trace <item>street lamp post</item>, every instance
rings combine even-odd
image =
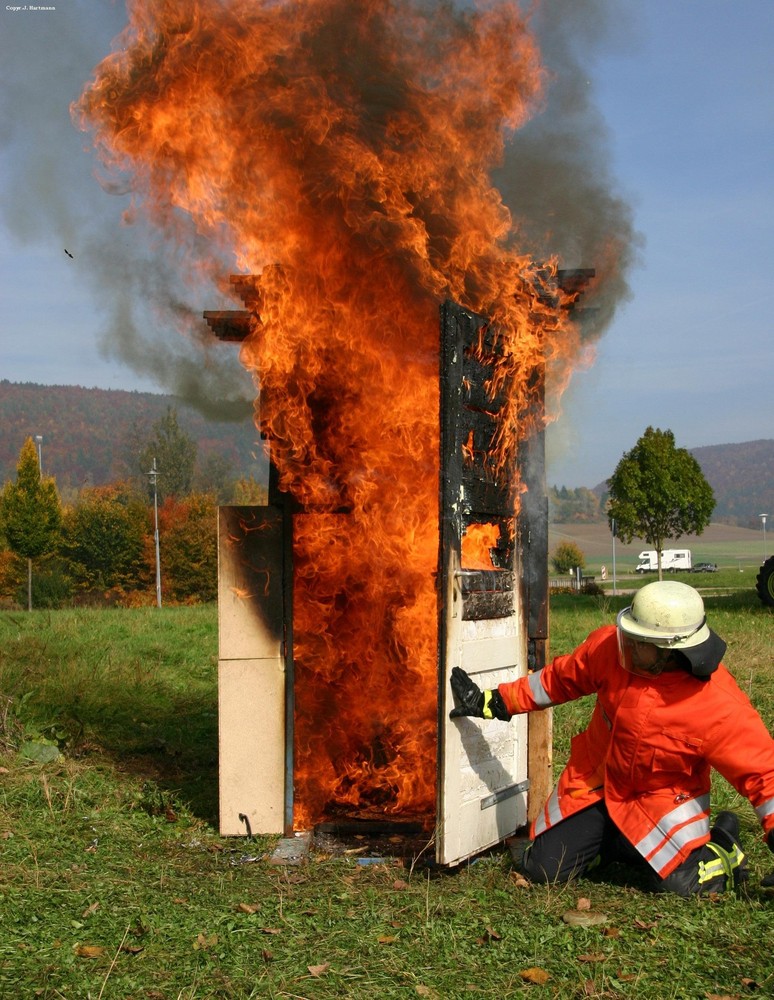
[[[759,514],[762,523],[763,541],[763,561],[766,562],[767,556],[766,533],[766,524],[769,514]]]
[[[39,461],[39,470],[41,479],[43,475],[42,460],[42,446],[43,436],[39,434],[35,435],[35,439],[37,446],[38,455]]]
[[[153,489],[154,503],[154,529],[155,557],[156,579],[156,602],[159,609],[162,605],[161,590],[160,556],[159,541],[158,514],[157,489],[157,479],[159,474],[156,467],[156,460],[154,457],[152,467],[148,474]]]

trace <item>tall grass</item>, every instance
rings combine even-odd
[[[717,787],[717,804],[740,809],[754,877],[749,897],[698,901],[646,895],[619,873],[606,882],[587,879],[561,887],[524,886],[513,878],[508,850],[496,850],[456,871],[439,871],[421,859],[405,861],[314,853],[298,868],[270,865],[271,839],[227,840],[216,829],[216,615],[214,607],[0,614],[0,996],[56,998],[321,998],[447,998],[507,996],[685,998],[774,994],[770,941],[774,903],[756,883],[774,861],[756,838],[754,815],[727,787]],[[774,719],[774,616],[754,599],[707,598],[711,624],[729,640],[728,663],[771,726]],[[552,600],[552,652],[566,652],[596,626],[610,620],[627,598],[564,597]],[[582,703],[556,711],[557,764],[561,763],[570,733],[584,720]],[[605,918],[599,926],[571,927],[562,917],[582,899]]]

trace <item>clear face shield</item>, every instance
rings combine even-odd
[[[624,608],[617,617],[617,632],[619,656],[619,662],[624,669],[639,676],[648,677],[657,677],[667,669],[673,669],[675,662],[672,651],[675,646],[697,632],[704,624],[704,619],[687,634],[671,634],[659,639],[639,639],[625,632],[621,624],[622,616],[630,612],[631,608]]]
[[[663,672],[671,658],[671,654],[669,650],[657,646],[651,642],[638,641],[625,633],[619,625],[617,632],[618,638],[619,662],[624,669],[633,674],[646,677],[657,677]]]

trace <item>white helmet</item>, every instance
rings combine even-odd
[[[644,586],[636,594],[631,605],[619,613],[617,623],[620,633],[636,641],[650,643],[659,647],[678,650],[688,659],[693,674],[706,678],[718,667],[726,648],[726,643],[707,626],[702,598],[694,588],[678,581],[659,581]]]

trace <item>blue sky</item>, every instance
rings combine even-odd
[[[774,244],[774,2],[757,0],[574,0],[574,9],[595,14],[587,29],[586,92],[606,123],[607,160],[616,191],[629,202],[643,245],[629,280],[632,294],[597,345],[594,364],[576,373],[563,401],[562,416],[549,432],[549,483],[592,487],[607,476],[648,425],[672,429],[679,446],[693,447],[774,437],[774,342],[769,305]],[[124,22],[123,5],[105,0],[69,0],[54,11],[0,12],[2,213],[0,217],[1,379],[166,392],[168,371],[186,361],[189,344],[154,327],[154,318],[134,314],[127,319],[121,344],[107,329],[115,322],[115,300],[108,305],[105,274],[118,279],[131,264],[147,262],[146,233],[120,226],[121,199],[107,197],[93,176],[94,164],[70,121],[68,107]],[[228,348],[217,347],[206,363],[209,389],[231,398],[252,396],[252,387]],[[199,355],[192,349],[189,375],[196,382]],[[142,292],[142,279],[126,288],[127,298]],[[93,246],[104,247],[95,263]]]

